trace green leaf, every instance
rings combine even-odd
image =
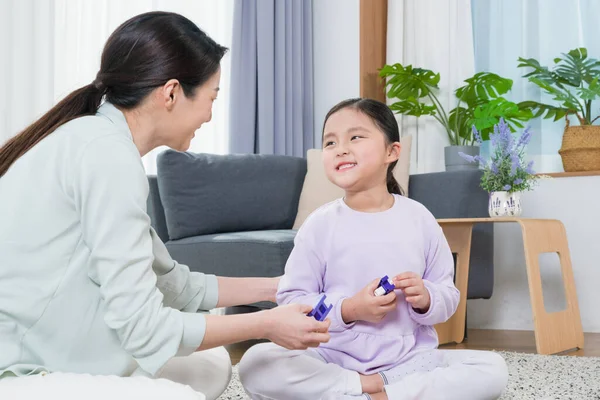
[[[430,70],[419,68],[413,68],[411,65],[405,66],[398,63],[393,65],[385,65],[380,71],[380,76],[384,78],[389,78],[386,84],[387,90],[387,94],[389,98],[396,98],[400,100],[407,100],[411,98],[419,99],[428,96],[432,90],[439,89],[438,84],[440,80],[440,75]]]
[[[576,114],[581,123],[590,123],[591,117],[591,101],[600,98],[600,88],[598,84],[598,76],[600,76],[600,60],[588,57],[587,48],[576,48],[554,59],[555,67],[551,72],[546,66],[541,66],[537,60],[520,58],[518,67],[532,68],[532,71],[524,75],[531,82],[539,87],[546,93],[552,96],[553,100],[558,103],[558,107],[532,102],[528,103],[536,117],[545,114],[544,118],[553,118],[557,120],[568,114]]]
[[[399,114],[408,115],[419,117],[423,115],[430,115],[434,116],[436,113],[436,107],[432,105],[421,103],[413,97],[402,101],[393,103],[390,107],[391,110]]]
[[[554,97],[552,99],[563,105],[563,108],[566,108],[574,112],[578,110],[580,106],[576,97],[575,97],[568,91],[564,91],[557,88],[553,86],[553,82],[535,78],[530,78],[529,80],[544,90],[548,94]]]
[[[480,133],[483,140],[489,140],[489,136],[493,131],[494,126],[503,118],[509,126],[513,132],[518,128],[523,128],[523,123],[533,118],[533,114],[531,110],[526,108],[520,108],[517,104],[500,97],[474,109],[474,117],[468,124],[474,125]]]
[[[582,100],[594,100],[600,97],[600,86],[599,81],[597,76],[590,82],[589,87],[585,88],[586,87],[579,88],[578,92]]]
[[[566,108],[553,106],[533,101],[526,101],[518,103],[519,108],[528,110],[533,113],[533,118],[537,118],[541,116],[544,119],[552,119],[556,121],[563,118],[568,114],[572,112],[571,110]]]
[[[488,72],[479,72],[472,77],[465,80],[467,84],[457,89],[455,93],[458,99],[464,101],[471,108],[473,108],[488,101],[496,98],[510,91],[512,87],[513,81],[509,79],[501,77],[496,74]]]
[[[450,111],[449,118],[449,123],[451,130],[455,133],[454,137],[459,137],[463,139],[463,143],[450,143],[453,145],[469,144],[473,141],[472,132],[472,128],[470,122],[473,118],[473,109],[469,109],[462,107],[456,107]]]

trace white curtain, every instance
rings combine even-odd
[[[515,102],[531,100],[554,104],[549,96],[542,94],[540,89],[521,77],[531,69],[517,68],[519,57],[536,58],[543,66],[554,67],[553,59],[577,47],[587,47],[589,56],[600,60],[600,25],[597,20],[600,13],[600,1],[593,0],[473,0],[473,21],[476,71],[490,71],[514,80],[513,89],[508,98]],[[538,119],[529,122],[532,128],[533,135],[528,150],[529,158],[535,162],[534,169],[540,172],[548,172],[563,171],[561,159],[557,152],[561,145],[562,137],[565,125],[564,120],[555,122]],[[598,113],[598,105],[593,103],[593,110]]]
[[[455,89],[463,85],[463,80],[474,74],[473,34],[470,0],[389,0],[388,5],[387,38],[387,64],[399,63],[432,70],[440,73],[440,101],[447,112],[456,106]],[[413,149],[411,153],[411,171],[422,173],[445,170],[444,157],[444,147],[448,145],[447,136],[442,126],[432,117],[424,117],[398,116],[402,137],[409,134],[413,136]]]
[[[27,126],[59,100],[75,89],[91,82],[99,69],[102,48],[111,32],[120,24],[136,14],[156,10],[177,12],[189,18],[217,42],[230,49],[233,17],[233,0],[46,0],[4,0],[0,6],[0,50],[3,60],[0,64],[0,83],[6,93],[0,100],[0,144]],[[223,60],[219,97],[214,106],[212,121],[202,127],[192,142],[190,151],[224,154],[228,147],[228,120],[227,111],[229,88],[230,58],[228,53]],[[164,149],[157,149],[143,158],[147,173],[156,173],[156,154]]]

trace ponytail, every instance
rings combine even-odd
[[[387,173],[386,179],[387,189],[389,193],[396,194],[403,196],[405,195],[404,191],[397,181],[393,174],[393,171],[395,166],[397,162],[392,162],[388,168]]]
[[[0,178],[5,174],[14,162],[38,143],[62,125],[78,117],[88,115],[94,115],[96,112],[106,91],[106,87],[94,80],[93,83],[74,91],[56,105],[40,118],[17,135],[10,139],[5,145],[0,148]]]

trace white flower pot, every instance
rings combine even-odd
[[[516,217],[522,215],[521,198],[521,192],[516,192],[510,193],[506,191],[499,191],[497,192],[491,192],[489,198],[489,204],[488,209],[490,217]]]

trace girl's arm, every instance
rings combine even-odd
[[[454,284],[454,262],[452,254],[446,239],[441,228],[433,216],[429,214],[425,223],[425,237],[426,242],[425,251],[425,261],[426,265],[423,277],[423,283],[429,294],[430,300],[429,308],[426,312],[421,313],[410,306],[409,313],[414,320],[423,325],[433,325],[445,322],[453,315],[457,308],[460,297],[459,291]]]
[[[324,278],[326,263],[324,254],[328,245],[328,238],[332,222],[327,218],[326,210],[318,210],[305,221],[295,237],[293,249],[286,264],[285,273],[280,282],[277,294],[277,304],[299,303],[315,307],[323,295],[326,295],[325,304],[334,306],[326,317],[332,321],[330,331],[348,329],[353,324],[345,324],[342,315],[342,304],[346,297],[339,293],[329,292],[324,292]]]

